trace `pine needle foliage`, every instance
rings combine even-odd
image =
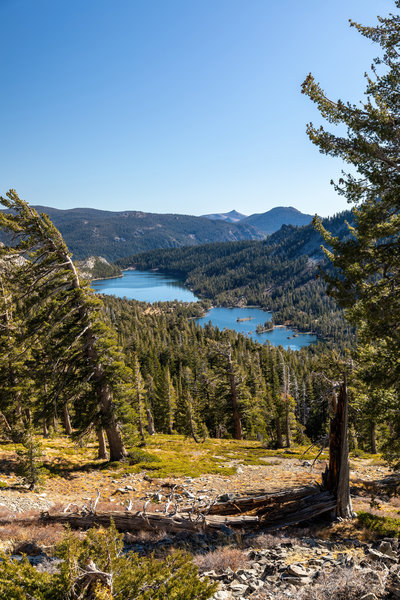
[[[163,560],[159,560],[152,557],[141,557],[132,552],[124,552],[123,537],[112,524],[108,529],[90,529],[84,539],[69,531],[58,547],[57,553],[62,562],[59,572],[53,575],[43,572],[39,572],[25,559],[20,562],[12,559],[3,554],[0,558],[0,600],[27,600],[33,598],[38,600],[110,600],[122,598],[127,600],[204,600],[210,598],[216,590],[216,584],[200,578],[190,556],[182,552],[174,552]]]
[[[15,344],[11,341],[17,359],[13,366],[13,377],[8,377],[9,383],[32,381],[27,397],[20,391],[21,399],[17,408],[6,404],[3,411],[9,416],[14,417],[17,410],[25,415],[27,421],[51,418],[69,403],[73,403],[76,417],[75,425],[82,434],[91,427],[102,427],[106,431],[112,460],[118,460],[126,455],[118,425],[114,399],[128,373],[117,344],[116,335],[105,322],[100,301],[80,277],[61,235],[46,214],[39,214],[18,196],[12,189],[0,201],[7,210],[0,212],[0,226],[11,238],[11,245],[0,247],[0,258],[7,264],[14,263],[14,267],[6,271],[6,290],[2,295],[3,321],[7,326],[0,331],[0,336],[5,344],[10,336],[15,336]],[[3,373],[7,368],[7,363],[0,366]],[[9,303],[14,310],[10,318]]]
[[[380,47],[381,55],[374,60],[369,73],[365,74],[366,84],[365,99],[357,104],[328,98],[313,76],[309,73],[301,89],[316,105],[324,119],[332,125],[344,126],[346,134],[342,136],[310,123],[306,129],[310,139],[324,154],[341,158],[354,168],[351,173],[344,173],[337,183],[332,182],[337,192],[354,204],[354,225],[348,227],[347,239],[342,240],[329,233],[318,219],[314,223],[326,242],[325,253],[333,264],[334,274],[322,274],[328,284],[328,292],[345,309],[347,318],[356,326],[360,343],[358,357],[360,375],[372,390],[380,387],[384,389],[393,388],[396,393],[397,411],[383,401],[373,407],[391,423],[389,437],[386,441],[387,457],[398,465],[400,454],[399,440],[400,424],[398,407],[399,399],[400,363],[398,359],[400,351],[400,13],[400,0],[395,0],[395,13],[385,17],[379,17],[376,26],[366,26],[350,21],[350,26]],[[375,398],[380,396],[374,391]]]

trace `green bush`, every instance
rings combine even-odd
[[[160,462],[160,458],[156,456],[151,454],[144,450],[140,448],[133,448],[128,454],[128,461],[130,465],[135,465],[140,463],[145,464],[149,463]]]
[[[373,531],[381,535],[391,537],[400,537],[400,519],[391,517],[377,516],[367,512],[361,511],[357,515],[359,523],[368,530]]]
[[[123,599],[130,600],[205,600],[211,597],[216,590],[216,584],[200,579],[190,556],[182,552],[171,553],[165,560],[158,560],[152,556],[143,558],[132,552],[123,553],[123,535],[118,533],[113,523],[109,529],[90,529],[85,538],[81,539],[75,534],[69,531],[57,549],[57,555],[62,560],[60,571],[55,574],[38,572],[25,558],[20,562],[9,558],[4,554],[0,556],[0,600],[76,600],[80,599],[105,600]]]
[[[1,552],[0,557],[0,600],[29,600],[33,598],[36,600],[58,600],[63,598],[60,578],[49,574],[45,572],[38,572],[36,568],[31,565],[26,557],[19,561],[13,559]]]

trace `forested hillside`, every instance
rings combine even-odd
[[[0,411],[11,437],[32,435],[32,428],[42,427],[45,432],[61,416],[66,432],[79,437],[97,431],[100,456],[105,456],[105,431],[112,459],[122,458],[126,453],[125,447],[153,432],[169,433],[178,432],[200,439],[205,436],[232,436],[236,439],[263,437],[268,445],[290,445],[292,441],[318,437],[327,428],[329,413],[325,397],[326,373],[335,376],[340,363],[333,353],[322,358],[320,350],[311,348],[296,352],[260,345],[232,331],[221,332],[210,326],[201,329],[192,319],[203,311],[201,303],[151,305],[109,297],[97,298],[81,281],[61,237],[47,217],[41,217],[11,191],[3,203],[14,209],[14,215],[2,217],[3,228],[17,232],[18,243],[11,248],[1,247],[1,313],[3,326],[0,341],[4,351],[0,365],[0,376],[3,390]],[[302,271],[307,272],[306,262],[298,258],[297,277],[300,282]],[[253,245],[242,243],[240,252],[252,251]],[[289,268],[289,260],[283,257],[278,264],[276,275],[284,263]],[[277,244],[271,257],[279,255]],[[118,423],[124,425],[122,439]],[[264,263],[261,256],[260,270]]]
[[[148,427],[150,414],[156,431],[166,433],[179,432],[200,439],[204,436],[219,437],[232,436],[238,439],[241,435],[254,440],[261,435],[268,446],[279,447],[296,442],[304,442],[306,436],[315,440],[327,431],[329,417],[327,384],[322,373],[340,374],[340,365],[334,352],[324,355],[313,349],[304,349],[300,352],[290,351],[268,345],[263,346],[233,331],[220,332],[212,326],[200,327],[190,318],[201,313],[200,304],[162,303],[154,305],[150,311],[147,304],[102,296],[108,317],[116,330],[129,364],[135,374],[134,385],[139,394],[135,396],[135,406],[138,422]],[[363,443],[369,448],[368,431]],[[239,420],[241,434],[236,433]]]
[[[351,343],[352,332],[344,319],[343,313],[332,299],[327,296],[325,283],[317,277],[320,263],[325,259],[321,249],[322,238],[311,224],[301,228],[285,226],[263,242],[250,241],[212,244],[199,247],[153,251],[118,261],[118,265],[123,268],[154,269],[174,273],[185,279],[186,284],[196,293],[221,305],[258,305],[274,312],[274,323],[282,323],[288,321],[303,331],[312,331],[343,346]],[[352,222],[351,212],[347,212],[325,220],[326,227],[336,235],[344,237],[349,235],[346,220]]]
[[[49,215],[52,221],[62,234],[75,259],[83,259],[93,256],[101,256],[111,261],[136,253],[158,248],[189,246],[219,241],[228,241],[262,239],[266,236],[251,225],[236,223],[227,223],[194,216],[171,214],[155,214],[138,211],[130,211],[116,212],[82,208],[62,210],[36,205],[35,210]],[[7,241],[6,237],[0,231],[0,241]]]

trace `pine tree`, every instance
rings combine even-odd
[[[18,306],[24,321],[24,328],[21,342],[25,358],[25,365],[29,366],[42,400],[40,412],[45,417],[49,406],[60,400],[61,407],[72,398],[79,415],[77,422],[82,432],[93,425],[105,428],[110,449],[110,460],[119,460],[126,454],[117,420],[113,392],[117,390],[120,380],[126,375],[124,365],[116,343],[115,335],[104,322],[101,313],[101,303],[81,280],[61,235],[44,213],[40,215],[25,202],[20,199],[14,190],[10,190],[5,198],[1,197],[0,201],[9,211],[0,213],[0,226],[14,237],[12,246],[0,248],[0,256],[25,257],[24,261],[10,272],[9,284],[15,291],[14,305]],[[27,361],[31,358],[35,359],[33,364]]]
[[[323,127],[315,128],[311,123],[307,128],[310,140],[319,147],[321,152],[334,156],[339,156],[354,167],[360,176],[345,173],[335,186],[336,190],[356,205],[354,210],[355,226],[349,228],[349,237],[343,242],[328,233],[317,218],[316,223],[330,248],[325,250],[335,268],[335,273],[331,275],[325,274],[328,284],[328,290],[346,310],[347,317],[358,326],[358,333],[364,341],[378,340],[399,350],[400,342],[400,330],[398,326],[400,311],[400,256],[399,252],[400,220],[400,15],[396,14],[386,18],[378,17],[380,23],[374,27],[365,27],[356,23],[350,22],[362,35],[380,45],[383,51],[382,57],[374,59],[371,75],[367,75],[366,99],[361,105],[329,100],[310,74],[303,84],[303,90],[318,107],[323,117],[333,124],[347,126],[347,136],[340,136],[326,131]],[[393,364],[388,373],[394,381],[399,377]],[[396,7],[400,9],[400,0],[395,0]]]
[[[134,404],[135,410],[137,415],[137,419],[138,429],[142,444],[145,443],[144,424],[144,402],[145,390],[144,381],[141,373],[140,366],[138,358],[134,353],[132,363],[133,386]]]
[[[303,84],[303,90],[317,106],[322,116],[332,125],[345,125],[347,135],[339,135],[308,125],[309,138],[323,153],[341,158],[354,167],[356,173],[344,174],[335,186],[336,190],[356,205],[353,210],[355,226],[349,226],[348,238],[342,241],[330,234],[323,226],[319,218],[315,220],[316,226],[323,236],[327,245],[325,252],[332,262],[335,271],[324,274],[329,292],[345,310],[347,318],[357,326],[361,346],[374,356],[373,377],[367,376],[372,390],[378,386],[393,387],[399,395],[400,365],[398,359],[400,347],[400,120],[400,15],[396,13],[384,18],[378,16],[378,24],[370,27],[351,22],[351,26],[380,47],[381,55],[373,61],[370,74],[366,74],[366,99],[358,105],[328,99],[311,74]],[[397,419],[392,425],[392,448],[396,448],[396,441],[399,437],[400,423]],[[400,9],[400,0],[395,0],[396,9]]]

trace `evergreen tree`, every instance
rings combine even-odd
[[[333,273],[324,273],[329,292],[346,310],[347,318],[357,326],[360,341],[374,357],[374,382],[369,376],[369,385],[392,387],[399,393],[400,365],[398,359],[400,348],[400,122],[400,15],[396,13],[384,18],[378,16],[378,25],[366,26],[351,22],[351,26],[368,39],[380,45],[381,56],[374,60],[370,74],[366,74],[366,99],[358,105],[347,102],[330,100],[310,73],[303,84],[303,90],[317,106],[321,114],[330,124],[346,126],[347,135],[338,135],[312,125],[307,126],[309,137],[323,153],[342,158],[355,168],[356,173],[344,174],[335,186],[336,190],[356,205],[354,209],[354,226],[349,226],[348,239],[342,240],[330,234],[317,218],[316,223],[328,246],[325,250],[335,269]],[[392,423],[393,448],[400,432],[400,423]],[[396,9],[400,9],[400,0],[395,0]]]
[[[76,422],[82,432],[94,425],[105,429],[109,445],[111,460],[120,460],[126,453],[119,428],[112,392],[117,391],[120,380],[126,377],[125,368],[116,343],[115,334],[105,324],[101,314],[101,303],[81,280],[61,235],[44,213],[40,215],[25,202],[20,199],[14,190],[10,190],[0,201],[9,211],[0,213],[0,227],[13,236],[13,246],[0,248],[0,258],[19,257],[25,259],[8,273],[9,286],[14,292],[13,305],[17,307],[24,325],[19,341],[23,349],[25,368],[29,368],[36,385],[36,392],[42,399],[39,412],[44,419],[48,414],[49,407],[60,401],[62,405],[73,398],[79,417]]]

